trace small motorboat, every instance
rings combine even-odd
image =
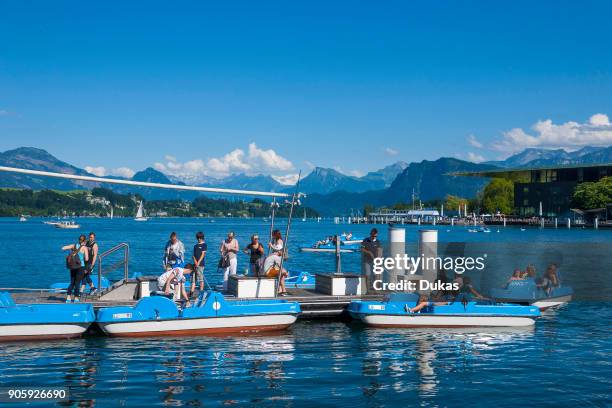
[[[540,315],[540,310],[534,306],[525,306],[510,304],[494,304],[490,302],[467,302],[455,301],[446,305],[434,306],[428,306],[414,313],[409,310],[418,304],[419,295],[410,293],[397,293],[389,295],[382,301],[368,301],[354,300],[349,304],[348,311],[353,318],[360,320],[368,325],[378,327],[517,327],[532,326]]]
[[[514,280],[509,282],[506,288],[492,288],[490,292],[491,297],[502,302],[536,306],[541,310],[546,310],[546,309],[564,304],[572,300],[573,294],[573,289],[568,286],[561,286],[553,288],[549,291],[538,287],[534,279],[529,278],[521,280]]]
[[[27,218],[23,215],[21,215],[19,219],[20,222],[26,222],[27,220]]]
[[[325,245],[314,246],[308,247],[300,247],[300,252],[314,252],[335,253],[336,249],[335,245],[327,244]],[[359,247],[354,247],[340,246],[340,253],[352,253],[358,251]]]
[[[98,311],[96,321],[100,328],[109,336],[138,337],[172,335],[239,334],[248,334],[286,330],[295,322],[300,311],[299,303],[276,299],[264,300],[226,300],[221,293],[214,291],[206,291],[201,294],[194,305],[180,309],[173,300],[163,296],[154,296],[143,298],[133,307],[122,306],[103,308]]]
[[[83,303],[59,304],[16,304],[10,294],[6,292],[0,292],[0,341],[10,341],[56,339],[74,338],[82,335],[95,320],[95,316],[92,305]]]
[[[351,234],[349,234],[344,233],[340,235],[341,242],[347,245],[350,245],[361,244],[364,238],[362,237],[359,238],[354,236]]]
[[[470,228],[469,227],[468,232],[474,233],[481,232],[486,233],[490,233],[491,231],[489,228],[485,227],[479,227],[477,228]]]
[[[294,288],[311,289],[315,288],[315,275],[305,271],[301,271],[297,272],[293,271],[289,271],[289,275],[285,281],[285,286],[290,288]]]
[[[334,242],[330,240],[323,240],[325,241],[320,241],[308,247],[301,247],[299,248],[301,252],[336,252],[336,246]],[[361,241],[357,241],[353,243],[350,243],[347,241],[340,240],[340,253],[349,253],[359,251],[361,247]]]
[[[80,225],[76,223],[74,222],[76,221],[64,221],[53,224],[56,228],[65,229],[76,229],[80,228]]]

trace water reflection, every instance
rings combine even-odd
[[[571,389],[580,396],[573,399],[582,402],[608,395],[605,385],[612,372],[609,362],[609,327],[592,324],[598,319],[610,321],[610,304],[584,304],[577,302],[552,312],[546,312],[533,329],[376,329],[337,322],[298,322],[291,332],[275,336],[209,338],[193,337],[134,339],[91,338],[83,340],[38,343],[4,344],[0,349],[0,386],[44,385],[71,388],[71,401],[65,406],[172,406],[249,405],[297,406],[327,405],[386,406],[390,405],[459,406],[469,401],[486,406],[498,405],[508,389],[523,387],[525,393],[511,394],[518,406],[538,401],[533,386],[545,394],[552,404],[564,405],[558,387]],[[572,383],[559,385],[559,369],[572,378]],[[538,382],[533,381],[534,372],[538,374]]]
[[[446,374],[464,372],[473,368],[473,359],[487,358],[483,351],[496,358],[497,349],[519,348],[534,337],[534,328],[499,328],[435,329],[387,329],[365,328],[360,325],[352,324],[352,329],[359,334],[362,342],[364,355],[362,359],[361,374],[368,379],[368,385],[363,388],[364,396],[372,397],[389,386],[396,393],[414,392],[421,398],[426,399],[436,397],[440,386],[451,386],[443,383]],[[380,379],[391,379],[390,383],[386,383]]]

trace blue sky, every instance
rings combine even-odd
[[[158,163],[157,167],[183,176],[214,175],[240,171],[286,175],[315,165],[340,168],[347,173],[361,174],[398,160],[413,161],[449,156],[477,160],[501,158],[526,146],[577,148],[586,144],[612,144],[612,129],[606,115],[612,114],[612,33],[609,21],[611,2],[356,2],[42,2],[0,1],[0,151],[23,145],[45,148],[60,158],[82,167],[91,166],[107,174],[124,167],[136,170]]]

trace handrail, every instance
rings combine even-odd
[[[129,260],[129,245],[126,243],[121,243],[117,245],[104,252],[98,256],[98,289],[101,289],[101,282],[103,270],[102,267],[102,260],[112,254],[122,249],[123,249],[124,253],[124,258],[122,262],[113,265],[119,265],[123,262],[124,269],[124,280],[128,280],[129,270],[128,264]]]

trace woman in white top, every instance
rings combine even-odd
[[[281,273],[280,270],[281,261],[284,254],[284,243],[281,234],[279,230],[274,230],[272,233],[272,240],[268,245],[271,252],[266,259],[264,266],[264,270],[267,276],[279,276],[279,290],[278,295],[283,296],[287,296],[288,294],[285,287],[285,280],[288,274],[284,268]]]
[[[229,258],[229,265],[224,269],[223,290],[227,290],[228,286],[228,280],[230,275],[236,275],[237,269],[237,254],[239,251],[239,246],[238,242],[234,237],[234,232],[229,232],[227,238],[222,243],[220,248],[221,256]]]

